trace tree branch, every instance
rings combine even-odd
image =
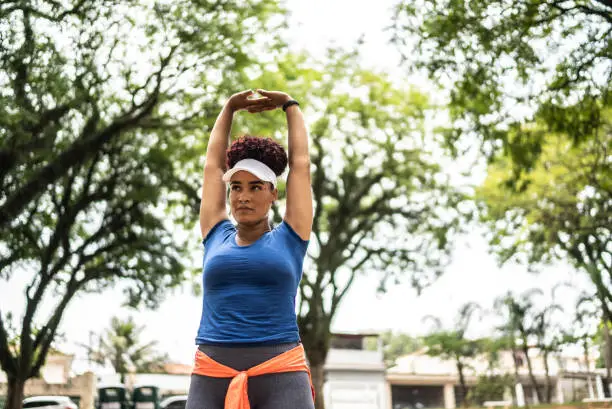
[[[9,344],[8,336],[3,319],[2,313],[0,310],[0,365],[3,371],[8,375],[16,375],[18,368],[18,364],[16,359],[12,356],[11,351]]]
[[[597,2],[611,9],[612,9],[612,1],[610,0],[594,0]]]
[[[160,69],[152,75],[157,79],[156,86],[150,95],[140,104],[133,107],[100,132],[94,134],[90,137],[85,133],[67,149],[58,155],[56,159],[38,171],[16,192],[8,198],[0,208],[0,229],[4,230],[5,226],[10,223],[12,219],[18,215],[29,202],[40,195],[50,183],[54,182],[67,173],[69,169],[81,166],[107,143],[124,132],[137,128],[141,120],[151,114],[158,101],[162,79],[162,75],[177,48],[173,47],[166,57],[162,59]],[[84,130],[89,132],[92,125],[89,121]]]
[[[24,14],[27,13],[39,18],[47,20],[51,22],[60,22],[69,16],[76,15],[82,15],[83,13],[82,7],[90,0],[80,0],[75,6],[56,15],[53,15],[32,7],[23,5],[17,5],[4,9],[0,9],[0,18],[4,18],[16,11],[22,11]],[[54,1],[50,1],[56,9],[61,7],[60,3]]]
[[[595,15],[604,18],[608,23],[612,23],[612,14],[608,12],[608,13],[602,10],[591,8],[587,6],[581,4],[577,4],[570,8],[562,7],[560,3],[563,3],[564,1],[559,2],[558,0],[553,2],[549,5],[558,10],[563,14],[573,11],[579,10],[585,14],[590,15]]]
[[[313,144],[316,149],[317,154],[312,155],[312,162],[315,166],[315,170],[313,178],[313,195],[316,205],[313,220],[313,232],[320,247],[321,244],[321,236],[320,238],[321,230],[320,221],[324,206],[323,201],[323,195],[325,179],[324,175],[324,171],[322,163],[324,155],[321,140],[322,136],[315,134],[312,135]]]
[[[612,13],[603,11],[603,10],[594,9],[581,4],[578,4],[574,7],[582,11],[586,14],[592,15],[596,15],[605,19],[608,23],[612,23]],[[602,4],[604,4],[608,6],[609,7],[610,6],[602,2]]]
[[[2,158],[0,169],[0,180],[4,179],[8,172],[15,168],[19,163],[23,163],[22,157],[39,151],[43,149],[48,149],[53,142],[56,133],[50,133],[41,139],[37,137],[49,124],[58,121],[73,107],[67,103],[49,110],[44,111],[41,115],[37,123],[31,124],[27,121],[23,122],[24,129],[20,131],[15,130],[15,132],[27,134],[32,138],[24,143],[13,147],[9,150],[0,150],[0,158]]]
[[[30,20],[30,13],[28,10],[24,10],[23,14],[24,36],[24,41],[22,46],[17,53],[22,55],[14,62],[15,68],[15,78],[13,82],[14,85],[15,99],[19,106],[26,111],[33,112],[34,110],[32,104],[27,95],[26,89],[29,75],[28,66],[24,61],[25,58],[29,58],[33,55],[35,46],[34,34]]]
[[[76,281],[76,274],[73,274],[67,287],[66,292],[59,305],[56,307],[52,316],[47,323],[38,334],[34,343],[34,350],[38,352],[35,359],[27,378],[37,376],[42,366],[45,362],[46,358],[65,309],[70,301],[73,297],[80,286],[80,282]]]
[[[123,222],[119,227],[117,221],[122,220],[122,216],[138,205],[134,204],[120,213],[115,213],[113,219],[107,223],[102,223],[98,231],[91,236],[74,252],[69,255],[74,256],[78,256],[78,264],[72,269],[71,278],[67,286],[66,295],[57,309],[55,313],[44,328],[39,332],[34,341],[33,348],[35,350],[42,347],[45,351],[45,346],[52,341],[58,324],[64,309],[76,290],[89,281],[99,278],[100,275],[84,274],[84,279],[80,281],[76,280],[77,275],[85,264],[91,260],[104,254],[110,253],[112,250],[133,242],[133,238],[129,237],[123,240],[118,238],[104,247],[100,247],[91,254],[85,255],[85,249],[98,238],[103,237],[109,230],[118,229],[127,226],[127,222]],[[41,368],[39,367],[32,370],[35,374]],[[121,275],[117,272],[113,273],[117,275]]]
[[[350,288],[356,276],[359,271],[368,260],[374,255],[379,255],[385,252],[385,249],[381,248],[377,249],[367,249],[365,254],[359,262],[355,265],[351,267],[351,274],[347,282],[342,290],[337,295],[335,290],[332,296],[332,303],[330,311],[330,316],[334,316],[335,311],[339,304]],[[334,286],[335,288],[335,281]]]

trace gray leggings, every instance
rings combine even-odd
[[[286,372],[288,373],[270,374],[248,378],[248,393],[251,409],[314,409],[308,373],[304,372]],[[215,361],[239,371],[243,371],[266,361],[295,347],[299,343],[292,343],[269,346],[245,347],[225,347],[206,345],[200,345],[199,349]],[[231,378],[217,378],[192,374],[186,409],[223,409],[227,390],[231,381]]]

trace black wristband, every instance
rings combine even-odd
[[[294,100],[290,100],[286,102],[285,102],[282,107],[283,111],[287,112],[286,111],[287,108],[293,105],[299,105],[298,101]]]

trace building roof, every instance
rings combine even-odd
[[[457,376],[457,369],[455,361],[450,359],[443,359],[438,356],[429,356],[424,348],[416,352],[399,357],[394,366],[388,369],[387,374],[407,375],[417,375],[426,377],[453,376]],[[563,355],[559,356],[549,356],[548,361],[549,375],[555,375],[561,372],[583,372],[587,370],[583,359],[578,360],[572,356]],[[514,373],[514,359],[511,351],[500,351],[498,361],[494,367],[493,373]],[[471,372],[479,374],[489,373],[491,370],[487,354],[483,354],[472,358],[465,359],[465,364],[472,368]],[[531,350],[529,354],[534,374],[539,376],[545,374],[545,369],[543,357],[537,350]],[[520,375],[528,373],[526,360],[519,351],[520,362],[518,371]],[[590,368],[594,366],[594,357],[591,357]]]
[[[356,350],[350,349],[343,349],[331,348],[328,353],[325,365],[325,370],[338,370],[373,371],[383,373],[385,369],[383,361],[383,355],[381,351]]]

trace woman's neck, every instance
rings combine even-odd
[[[269,223],[267,219],[263,219],[255,224],[246,225],[238,223],[237,228],[237,240],[239,245],[247,245],[252,243],[256,241],[265,233],[271,230]]]

